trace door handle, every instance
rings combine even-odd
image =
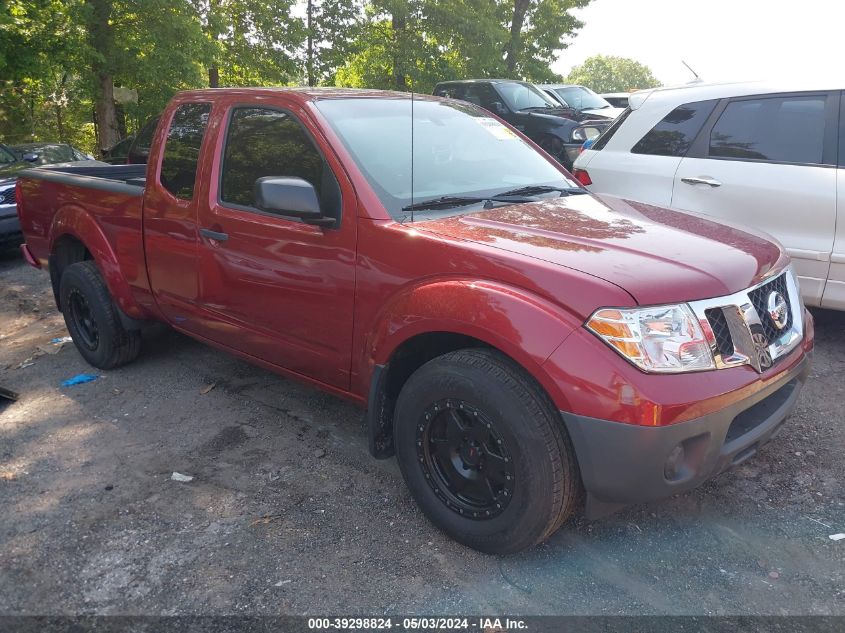
[[[207,229],[203,228],[204,229],[200,229],[200,235],[208,239],[222,242],[228,240],[228,234]]]
[[[722,183],[719,181],[711,178],[703,177],[684,177],[680,180],[686,184],[693,185],[702,184],[707,185],[714,188],[721,186]]]

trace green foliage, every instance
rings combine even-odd
[[[68,141],[87,151],[95,151],[94,111],[106,116],[120,135],[135,133],[149,117],[158,113],[175,91],[209,86],[288,85],[308,83],[430,92],[437,81],[474,77],[517,77],[537,81],[557,79],[549,66],[581,25],[570,12],[590,0],[309,0],[182,0],[5,0],[0,10],[0,140],[11,144],[35,139]],[[115,107],[105,96],[111,85],[137,90],[138,101]],[[306,21],[307,5],[311,7],[310,29]]]
[[[640,89],[653,88],[661,85],[648,67],[632,59],[622,57],[597,55],[587,59],[582,65],[574,67],[566,78],[566,82],[586,86],[599,93],[616,92],[625,92]]]

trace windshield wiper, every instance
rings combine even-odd
[[[560,197],[571,195],[585,194],[588,191],[582,187],[559,187],[543,185],[532,185],[510,190],[497,194],[497,196],[533,196],[544,193],[555,192],[560,192]]]
[[[533,199],[522,195],[509,193],[492,196],[480,197],[444,196],[423,201],[403,207],[401,211],[442,209],[462,206],[466,206],[483,202],[486,208],[489,203],[496,202],[510,203],[512,204],[533,202]]]

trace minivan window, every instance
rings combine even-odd
[[[717,100],[710,100],[684,104],[674,109],[659,122],[641,139],[633,147],[631,152],[637,154],[658,155],[676,157],[683,157],[716,105]]]
[[[386,209],[395,220],[404,221],[409,214],[402,210],[413,199],[415,203],[445,196],[466,197],[483,197],[531,185],[546,185],[560,187],[578,187],[578,183],[569,179],[553,164],[511,130],[480,108],[461,102],[424,100],[414,101],[414,127],[413,164],[411,150],[411,103],[409,99],[346,98],[316,101],[315,105],[338,135]],[[419,217],[453,215],[470,209],[461,205],[442,210],[419,212]]]
[[[826,97],[822,95],[808,96],[780,97],[738,100],[729,103],[712,129],[709,150],[710,157],[718,157],[809,164],[821,164],[823,160]]]
[[[174,114],[167,136],[161,168],[160,181],[163,187],[176,197],[187,200],[193,198],[199,154],[212,105],[205,103],[192,103],[179,106]]]
[[[324,170],[328,170],[322,156],[298,121],[289,113],[273,109],[257,107],[242,107],[234,110],[231,116],[224,152],[220,196],[222,201],[242,206],[255,207],[254,188],[257,179],[269,176],[300,177],[312,184],[320,195],[323,188]]]

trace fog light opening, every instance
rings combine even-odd
[[[676,480],[682,477],[684,469],[685,453],[685,449],[680,443],[670,453],[665,463],[664,470],[664,475],[667,480],[672,481]]]

